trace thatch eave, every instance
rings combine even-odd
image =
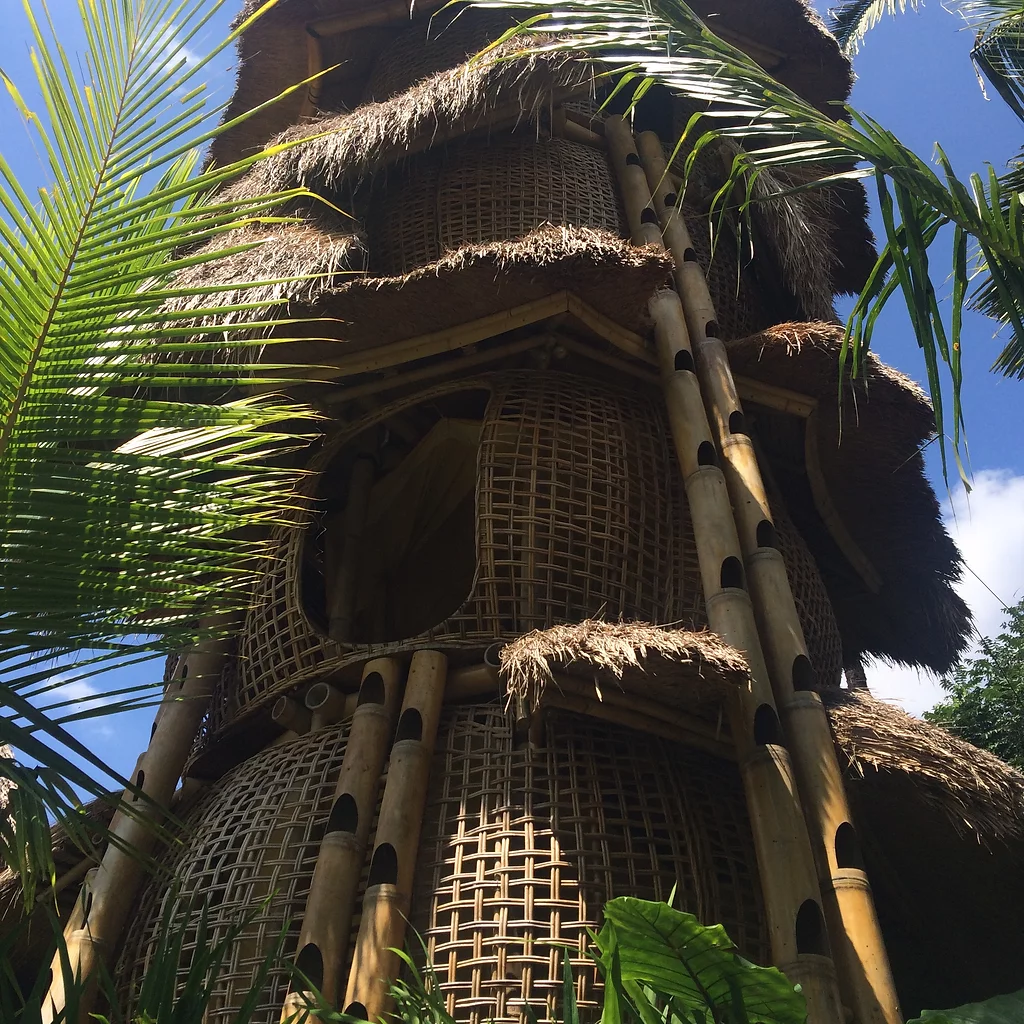
[[[934,434],[934,418],[926,396],[916,384],[869,353],[861,379],[843,382],[840,407],[839,364],[844,329],[835,323],[785,324],[727,345],[733,369],[739,375],[808,395],[819,402],[815,417],[801,425],[788,426],[768,411],[758,416],[758,435],[788,510],[814,554],[834,608],[848,664],[867,654],[940,672],[948,670],[966,646],[972,630],[969,610],[954,589],[963,568],[960,553],[944,527],[937,498],[925,474],[921,448]],[[834,530],[825,521],[813,488],[820,484],[847,533],[878,575],[874,586],[868,585],[836,542]],[[811,464],[808,431],[812,437],[817,472]]]

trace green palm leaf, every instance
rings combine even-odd
[[[850,0],[829,11],[828,27],[835,36],[844,52],[852,54],[857,52],[866,34],[879,23],[885,15],[894,15],[905,12],[908,8],[917,9],[918,0]]]
[[[88,673],[189,645],[204,635],[199,623],[245,605],[266,551],[261,540],[272,526],[296,521],[294,452],[316,427],[310,412],[279,398],[246,398],[241,384],[270,391],[283,370],[253,358],[253,337],[267,333],[266,313],[257,303],[232,305],[231,328],[195,330],[197,313],[222,314],[215,288],[185,288],[180,272],[240,251],[228,234],[313,198],[300,189],[225,206],[216,199],[216,189],[274,151],[268,150],[227,167],[199,169],[200,148],[238,120],[216,127],[223,110],[210,101],[204,81],[214,61],[252,21],[251,17],[200,59],[183,53],[224,4],[216,0],[77,0],[87,45],[81,58],[61,49],[45,2],[25,6],[33,33],[34,101],[0,70],[7,97],[22,115],[43,158],[49,182],[34,195],[0,153],[0,627],[0,739],[67,783],[42,785],[39,774],[2,760],[0,770],[37,795],[50,815],[67,816],[74,801],[68,783],[100,796],[103,761],[69,735],[60,724],[77,716],[59,703],[41,711],[56,665],[77,656]],[[19,869],[41,861],[8,835],[5,845]],[[123,691],[82,715],[133,705]],[[60,747],[90,767],[82,770]]]
[[[838,169],[818,179],[819,186],[850,176],[874,176],[885,216],[886,242],[870,286],[848,328],[847,366],[860,368],[878,311],[898,292],[903,298],[925,361],[945,469],[948,429],[958,467],[962,437],[960,323],[969,283],[975,282],[974,302],[1008,326],[1008,337],[995,365],[1004,372],[1020,376],[1024,369],[1024,221],[1020,199],[993,173],[961,181],[939,148],[937,171],[871,118],[847,108],[848,121],[831,119],[775,80],[744,53],[714,35],[683,0],[474,0],[475,5],[526,11],[531,15],[502,38],[535,34],[529,50],[586,49],[638,95],[655,83],[706,106],[699,137],[677,141],[689,144],[694,156],[721,135],[743,142],[721,196],[745,187],[748,203],[753,199],[752,184],[761,170],[814,164]],[[930,251],[941,227],[954,225],[952,260],[954,308],[948,325],[944,322],[931,272]],[[950,387],[951,413],[944,416],[943,387]],[[855,172],[837,170],[854,162],[868,166]],[[897,284],[886,283],[891,272]]]

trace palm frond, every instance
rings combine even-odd
[[[856,53],[868,32],[872,29],[887,15],[893,16],[905,12],[908,6],[916,11],[919,0],[850,0],[828,11],[828,27],[836,38],[843,52],[851,55]]]
[[[699,123],[701,136],[677,140],[680,148],[690,147],[692,158],[722,135],[743,144],[722,194],[744,186],[750,199],[751,180],[764,169],[824,164],[827,173],[817,182],[823,186],[850,174],[875,177],[886,220],[887,243],[870,293],[849,324],[848,365],[859,368],[879,309],[900,292],[925,359],[945,467],[948,427],[958,465],[962,432],[960,328],[970,263],[963,251],[971,246],[977,255],[975,280],[989,280],[999,319],[1010,326],[1010,337],[997,365],[1008,372],[1020,365],[1015,355],[1024,343],[1024,217],[1018,197],[1007,193],[995,173],[960,181],[940,148],[937,171],[871,118],[846,108],[850,122],[831,119],[775,80],[744,53],[714,35],[683,0],[474,0],[476,6],[509,8],[530,13],[500,41],[519,35],[536,35],[528,50],[585,48],[635,97],[655,83],[707,107]],[[954,308],[948,328],[943,319],[931,273],[930,249],[944,225],[953,225]],[[828,174],[826,168],[853,164],[867,164],[866,170]],[[944,417],[943,384],[950,384],[952,411]],[[895,286],[886,282],[888,273],[894,274]]]
[[[48,692],[63,684],[55,668],[84,653],[90,672],[159,650],[181,650],[204,635],[199,622],[245,605],[266,553],[262,540],[269,527],[296,521],[296,451],[317,429],[313,413],[280,398],[246,398],[245,384],[270,391],[283,372],[252,357],[253,337],[270,332],[262,307],[236,310],[230,330],[196,333],[175,303],[195,295],[180,282],[179,272],[238,251],[216,241],[285,207],[316,199],[300,189],[226,205],[217,199],[217,188],[274,152],[273,148],[226,167],[198,169],[201,146],[243,118],[216,126],[224,110],[210,101],[205,80],[214,60],[251,24],[251,17],[206,55],[185,54],[225,0],[77,0],[87,46],[80,59],[61,48],[44,0],[27,5],[39,109],[6,73],[0,76],[42,156],[48,181],[37,191],[18,178],[0,153],[0,583],[4,598],[0,628],[0,737],[39,769],[0,759],[0,773],[38,796],[50,816],[73,813],[74,787],[98,796],[103,762],[60,725],[75,716],[58,706],[39,710]],[[28,832],[3,844],[21,867],[40,859],[16,853],[19,844],[39,838]],[[121,692],[89,712],[132,705]],[[42,785],[40,772],[53,772],[63,783]],[[64,749],[90,767],[87,772],[58,751]]]

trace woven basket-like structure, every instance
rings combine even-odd
[[[497,639],[513,639],[531,630],[591,618],[634,620],[700,629],[706,622],[690,520],[667,425],[660,407],[647,395],[559,374],[523,371],[439,388],[417,397],[426,406],[446,391],[491,389],[481,431],[476,488],[476,572],[467,601],[452,615],[422,635],[385,644],[342,645],[325,638],[312,624],[301,599],[299,572],[305,536],[293,532],[264,577],[240,639],[238,663],[225,676],[213,703],[206,735],[315,677],[387,652],[427,647],[481,651]],[[409,406],[398,403],[353,426],[347,438]],[[344,437],[332,451],[344,448]]]
[[[606,156],[589,148],[563,139],[540,140],[525,131],[485,141],[470,142],[414,160],[404,170],[391,172],[387,185],[376,194],[370,222],[371,273],[396,276],[438,260],[443,254],[471,244],[519,238],[547,223],[601,229],[621,235],[623,231],[620,204]]]
[[[767,940],[750,831],[736,765],[697,751],[590,719],[547,712],[544,743],[534,747],[516,746],[509,716],[495,703],[450,708],[443,716],[431,770],[430,792],[420,847],[411,924],[425,937],[445,997],[460,1022],[521,1021],[523,1002],[529,1002],[542,1019],[550,1016],[562,987],[562,952],[549,942],[568,943],[578,979],[578,996],[585,1011],[598,1006],[597,978],[584,953],[587,929],[599,927],[602,904],[617,894],[664,900],[676,886],[676,904],[710,923],[722,922],[748,958],[767,963]],[[177,893],[203,897],[209,908],[209,943],[217,943],[245,912],[259,911],[235,943],[216,987],[208,1024],[229,1021],[251,988],[255,972],[290,918],[284,956],[294,955],[300,921],[346,740],[346,727],[340,724],[258,754],[221,779],[186,816],[180,844],[166,864],[173,881],[162,875],[149,881],[124,946],[118,971],[124,1005],[129,1011],[159,939],[166,909]],[[289,979],[276,970],[262,990],[253,1024],[277,1024]],[[197,906],[184,949],[183,964],[196,943]]]
[[[160,940],[166,909],[176,896],[185,903],[193,896],[208,906],[208,945],[222,941],[243,915],[251,911],[256,915],[235,942],[217,979],[205,1024],[229,1024],[246,998],[258,968],[273,947],[286,923],[290,921],[284,952],[293,954],[318,849],[331,806],[337,773],[346,746],[347,728],[338,724],[284,746],[267,748],[219,780],[185,816],[182,833],[162,866],[168,871],[152,877],[145,889],[124,944],[116,975],[122,990],[122,1006],[129,1010]],[[266,984],[254,1022],[277,1024],[289,981],[286,970],[274,970]],[[200,903],[196,904],[182,952],[181,964],[187,965],[196,943]]]
[[[676,886],[676,904],[708,922],[722,922],[747,957],[765,963],[768,951],[752,841],[737,767],[695,750],[590,719],[550,712],[545,720],[546,740],[542,746],[515,748],[504,714],[494,705],[457,708],[447,713],[438,739],[420,851],[412,923],[423,934],[448,1008],[461,1022],[520,1021],[527,1001],[541,1019],[552,1017],[561,1000],[563,951],[554,942],[569,946],[581,1009],[590,1016],[598,1008],[595,969],[585,954],[588,928],[599,928],[603,903],[618,895],[665,900]]]

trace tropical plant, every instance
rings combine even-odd
[[[1024,771],[1024,600],[1007,610],[1002,633],[995,637],[981,638],[978,652],[966,658],[941,683],[950,695],[925,714],[926,720],[943,727],[975,745],[989,750],[1008,763]]]
[[[962,17],[969,29],[973,30],[975,39],[970,56],[977,69],[1020,119],[1024,119],[1024,5],[1018,0],[951,0],[943,6]],[[918,7],[918,0],[848,0],[830,11],[830,27],[844,50],[851,55],[857,51],[869,31],[877,25],[884,15],[901,13]]]
[[[880,311],[897,292],[902,295],[922,354],[946,467],[946,436],[966,484],[962,464],[961,346],[963,310],[969,304],[997,320],[1009,332],[994,367],[1008,376],[1024,377],[1024,205],[1014,181],[989,169],[961,180],[940,146],[936,146],[937,171],[872,119],[850,108],[835,111],[849,119],[833,119],[776,81],[745,53],[716,36],[683,0],[471,0],[477,6],[522,11],[524,20],[499,41],[521,36],[530,51],[585,49],[618,79],[620,89],[631,90],[633,105],[655,84],[707,106],[704,115],[692,118],[677,146],[690,150],[690,165],[701,151],[723,136],[743,143],[720,197],[745,188],[744,208],[759,194],[754,186],[765,171],[802,166],[831,169],[813,183],[819,187],[852,177],[873,178],[881,211],[886,244],[851,314],[843,356],[844,369],[859,373]],[[932,266],[932,248],[950,225],[952,292],[948,320],[943,316]],[[947,417],[943,399],[944,374],[951,386],[952,409]],[[867,12],[889,9],[897,0],[861,4]],[[867,166],[848,170],[856,162]]]
[[[310,413],[278,398],[244,398],[240,385],[273,386],[284,370],[253,359],[253,339],[270,326],[266,312],[255,302],[225,307],[213,287],[184,287],[179,272],[253,247],[228,234],[243,226],[286,220],[270,213],[306,197],[301,190],[224,203],[215,189],[275,151],[271,149],[226,167],[199,166],[203,145],[244,118],[217,126],[224,109],[210,99],[205,79],[215,60],[274,0],[270,0],[202,57],[191,52],[226,0],[77,0],[87,49],[79,60],[61,48],[46,1],[26,2],[36,77],[32,93],[0,74],[42,157],[50,180],[37,192],[17,180],[9,162],[0,155],[0,676],[0,738],[37,767],[2,756],[0,774],[18,786],[17,831],[0,821],[5,859],[19,871],[48,866],[49,850],[41,845],[48,815],[75,822],[76,792],[102,796],[103,761],[65,729],[76,718],[151,702],[155,689],[122,689],[85,712],[52,695],[55,688],[105,669],[150,660],[155,652],[180,649],[211,633],[221,614],[244,606],[264,552],[259,539],[271,525],[287,521],[295,503],[290,452],[310,435]],[[232,327],[208,326],[197,336],[195,321],[213,313],[232,313]]]

